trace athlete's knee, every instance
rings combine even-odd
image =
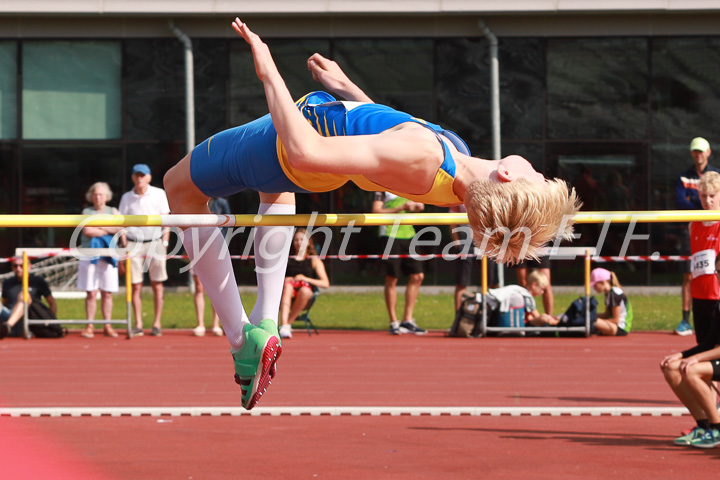
[[[182,182],[180,173],[178,165],[175,165],[166,172],[163,179],[163,184],[166,192],[169,199],[172,198],[176,198],[182,191]]]
[[[170,204],[172,210],[172,203],[178,201],[178,194],[180,190],[178,187],[177,165],[176,165],[166,172],[163,178],[163,185]]]
[[[199,213],[204,212],[209,198],[196,187],[191,178],[186,163],[189,159],[187,157],[170,169],[165,175],[163,181],[171,211],[174,213]]]

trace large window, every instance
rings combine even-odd
[[[24,42],[22,59],[23,65],[22,103],[23,109],[22,135],[24,139],[116,139],[121,137],[121,51],[119,42],[87,41]]]
[[[248,122],[268,113],[268,109],[263,86],[257,77],[251,52],[245,42],[236,41],[231,44],[230,57],[230,101],[231,105],[230,120],[233,126]],[[293,98],[298,99],[307,93],[316,90],[322,90],[322,85],[314,81],[310,73],[307,69],[307,59],[316,52],[329,57],[330,44],[328,40],[301,39],[287,40],[274,39],[267,42],[270,47],[276,64]]]
[[[0,44],[0,139],[13,139],[17,137],[17,43],[12,41],[2,41]]]
[[[647,137],[648,127],[647,99],[648,95],[648,72],[647,39],[579,39],[547,40],[548,137],[555,139],[596,139],[600,140],[635,139]]]
[[[437,43],[436,68],[438,122],[446,128],[456,131],[469,145],[473,155],[483,158],[492,158],[489,47],[488,42],[481,38],[439,40]],[[501,38],[499,48],[502,155],[516,154],[523,155],[539,170],[543,169],[542,139],[544,135],[545,61],[543,42],[539,39],[525,38]]]
[[[125,100],[125,134],[128,140],[157,141],[185,140],[185,70],[182,44],[177,39],[173,39],[129,40],[125,42],[124,62]]]
[[[22,148],[23,167],[22,172],[22,200],[21,212],[27,214],[79,214],[87,203],[85,196],[87,190],[95,181],[106,181],[111,187],[114,197],[108,204],[117,206],[122,193],[122,150],[116,146],[90,147],[79,145],[39,145]],[[67,246],[73,229],[46,229],[30,228],[23,230],[23,244],[42,246]]]
[[[652,81],[651,85],[652,113],[652,137],[658,139],[678,139],[684,144],[689,144],[691,137],[702,136],[709,139],[720,138],[717,133],[717,126],[720,122],[720,55],[720,38],[660,38],[652,40]],[[683,161],[689,163],[689,155]]]
[[[424,39],[344,39],[335,41],[335,58],[351,79],[375,101],[406,112],[429,121],[434,121],[435,114],[433,104],[433,60],[434,50],[432,41]]]

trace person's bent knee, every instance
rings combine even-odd
[[[300,311],[304,310],[307,305],[308,301],[308,298],[302,297],[295,297],[292,303],[292,307],[294,307],[297,309],[294,311]],[[297,317],[293,317],[293,322],[294,320]]]
[[[172,213],[198,213],[203,211],[203,207],[207,205],[209,197],[202,192],[194,183],[191,177],[190,168],[191,154],[189,154],[179,162],[166,173],[163,179],[163,184],[167,195]]]
[[[680,362],[678,359],[674,361],[670,362],[665,365],[661,365],[661,370],[667,382],[673,384],[679,384],[682,380],[682,376],[679,370],[679,366]]]
[[[308,299],[312,296],[313,292],[311,288],[309,287],[303,286],[298,290],[296,298],[299,298],[307,300]]]
[[[664,376],[667,378],[675,372],[677,372],[677,362],[671,362],[664,364],[660,364],[660,369]]]
[[[163,185],[169,200],[172,199],[176,199],[181,193],[181,188],[179,188],[182,182],[180,180],[179,168],[178,165],[175,165],[166,172],[163,178]]]

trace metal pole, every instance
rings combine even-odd
[[[131,265],[131,261],[129,257],[124,260],[125,264],[125,269],[126,299],[126,307],[127,329],[127,338],[131,339],[133,334],[132,331],[133,330],[132,323],[132,298]]]
[[[483,255],[481,262],[481,269],[482,275],[481,280],[482,302],[482,310],[480,335],[483,337],[487,336],[487,293],[488,287],[487,282],[487,257]]]
[[[491,109],[492,137],[492,141],[493,159],[498,160],[501,158],[501,145],[500,141],[501,137],[500,112],[499,68],[498,51],[498,41],[496,37],[482,19],[479,23],[480,30],[487,39],[490,45],[489,49],[490,59],[490,77]]]
[[[186,83],[185,87],[186,105],[186,137],[187,151],[190,151],[195,145],[195,132],[194,93],[194,87],[193,52],[191,39],[174,24],[174,21],[170,20],[169,24],[172,31],[183,44],[185,53],[185,75]]]
[[[493,159],[497,160],[501,159],[501,134],[500,111],[499,69],[498,50],[498,39],[482,19],[478,24],[481,31],[489,43],[490,70],[491,116],[492,138],[492,147]],[[498,264],[498,283],[500,287],[504,287],[504,268],[502,264]]]
[[[585,336],[589,338],[591,331],[590,308],[590,295],[591,291],[590,280],[590,275],[591,259],[590,252],[588,249],[585,254],[584,269],[585,299]]]
[[[28,308],[30,296],[29,293],[29,261],[27,252],[23,252],[23,256],[22,258],[23,264],[22,287],[23,301],[24,305],[23,324],[24,335],[26,339],[31,339],[31,334],[29,329],[28,314]]]

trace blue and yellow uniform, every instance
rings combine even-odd
[[[331,191],[350,181],[367,191],[391,191],[381,185],[375,184],[363,176],[305,172],[292,168],[288,163],[284,148],[268,114],[250,123],[221,132],[203,142],[193,150],[191,160],[191,177],[196,186],[205,194],[211,197],[225,196],[247,189],[268,193],[296,192],[301,193]],[[437,173],[432,187],[429,192],[421,195],[413,195],[397,191],[391,192],[412,200],[437,205],[453,205],[462,203],[451,188],[455,177],[455,161],[447,145],[440,138],[441,134],[453,143],[460,152],[470,155],[466,143],[452,132],[445,130],[441,127],[383,105],[353,102],[341,102],[324,92],[312,92],[297,102],[300,111],[318,133],[327,137],[377,134],[405,122],[415,122],[428,128],[436,134],[444,152],[444,160]]]

